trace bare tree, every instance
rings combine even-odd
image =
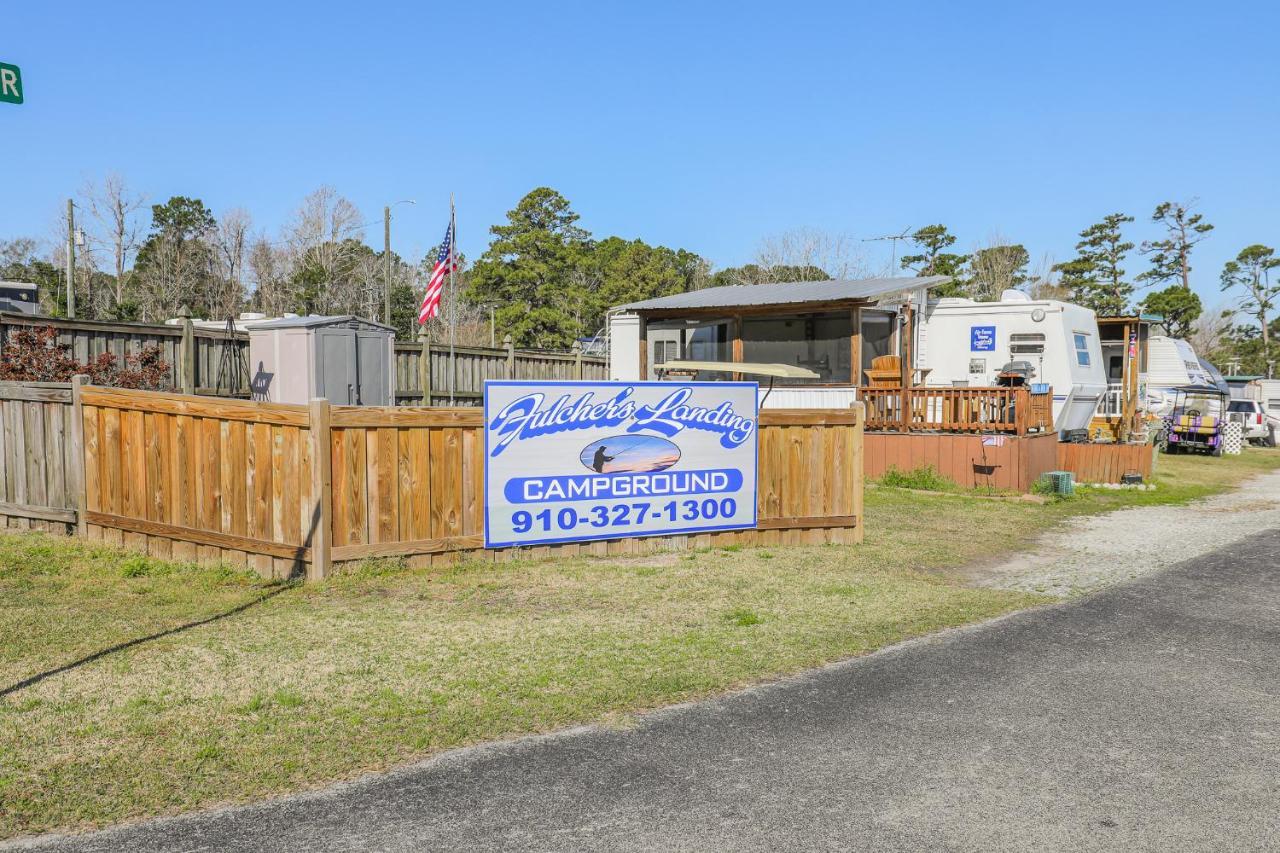
[[[1214,354],[1222,350],[1227,341],[1227,337],[1233,325],[1234,313],[1227,305],[1220,305],[1214,311],[1204,312],[1196,319],[1188,340],[1197,354],[1206,359],[1212,359]]]
[[[1070,293],[1069,288],[1062,284],[1060,273],[1054,269],[1056,264],[1053,255],[1047,252],[1041,256],[1030,275],[1026,287],[1027,292],[1032,299],[1041,300],[1046,300],[1050,299],[1062,301],[1068,300]]]
[[[234,208],[224,213],[213,236],[216,272],[218,284],[217,291],[211,298],[211,313],[218,319],[238,314],[244,302],[245,287],[244,276],[250,230],[252,225],[250,213],[242,208]]]
[[[249,251],[247,262],[250,278],[254,285],[252,301],[256,309],[271,316],[278,316],[296,309],[296,300],[288,279],[288,253],[273,245],[263,236],[259,236],[253,243]]]
[[[102,234],[100,241],[109,247],[113,262],[114,282],[111,310],[117,317],[121,316],[125,299],[126,269],[138,247],[142,226],[137,217],[138,212],[145,206],[145,196],[130,191],[122,177],[116,173],[109,173],[99,186],[88,182],[81,193]]]
[[[769,271],[786,267],[793,271],[813,271],[815,279],[824,277],[821,273],[836,279],[845,279],[866,277],[869,269],[861,243],[847,234],[800,227],[761,239],[756,254],[755,262],[765,276],[765,280],[776,280]]]
[[[359,303],[358,284],[349,273],[363,240],[363,226],[361,214],[355,205],[330,186],[322,186],[306,197],[285,231],[285,242],[290,251],[290,262],[295,271],[304,266],[318,274],[319,279],[314,308],[327,312],[339,305]]]

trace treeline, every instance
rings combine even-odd
[[[83,190],[77,205],[87,233],[77,254],[77,314],[93,318],[165,320],[187,304],[196,316],[220,319],[244,311],[349,314],[381,319],[388,259],[365,243],[365,227],[379,225],[329,186],[308,195],[277,235],[255,231],[250,213],[237,207],[217,215],[196,197],[176,196],[149,207],[116,176]],[[497,338],[510,334],[518,346],[560,349],[600,331],[612,306],[709,286],[867,277],[872,272],[863,252],[866,241],[820,231],[796,230],[762,240],[751,264],[717,270],[698,253],[615,236],[596,238],[582,225],[566,197],[541,186],[526,194],[490,232],[489,246],[473,264],[462,256],[454,290],[426,331],[436,341],[446,337],[448,320],[455,317],[458,343],[488,343],[492,313]],[[1271,375],[1275,369],[1276,304],[1280,287],[1270,276],[1280,262],[1271,246],[1246,245],[1218,274],[1221,288],[1235,304],[1225,313],[1209,314],[1191,287],[1195,247],[1214,230],[1192,203],[1160,203],[1150,216],[1161,237],[1136,244],[1124,235],[1134,216],[1112,213],[1079,232],[1075,257],[1057,264],[1045,257],[1034,270],[1027,247],[996,237],[966,253],[956,252],[957,238],[942,224],[929,225],[902,237],[909,243],[897,266],[920,275],[948,275],[954,280],[934,294],[995,301],[1005,289],[1022,289],[1035,296],[1065,299],[1109,316],[1139,311],[1161,314],[1171,335],[1190,338],[1202,355],[1234,369]],[[66,224],[43,258],[35,239],[0,240],[0,277],[38,283],[46,310],[57,315],[65,311],[65,270],[61,253]],[[390,256],[392,320],[401,338],[417,338],[416,309],[438,253],[435,247],[418,260]],[[1126,268],[1137,255],[1147,268],[1132,277]]]
[[[954,282],[933,292],[937,296],[964,296],[982,301],[998,299],[1003,289],[1020,288],[1042,297],[1057,298],[1091,308],[1104,317],[1140,312],[1162,315],[1169,335],[1190,339],[1201,355],[1230,370],[1272,376],[1276,368],[1275,336],[1280,335],[1280,318],[1275,315],[1280,292],[1280,279],[1272,280],[1271,273],[1280,263],[1272,247],[1256,243],[1243,248],[1219,273],[1220,289],[1235,306],[1219,314],[1207,314],[1199,296],[1192,289],[1193,251],[1215,228],[1188,204],[1170,201],[1159,204],[1149,218],[1164,232],[1162,238],[1136,244],[1124,237],[1124,227],[1136,219],[1123,213],[1110,214],[1079,232],[1075,257],[1036,274],[1029,273],[1030,254],[1021,244],[996,244],[964,255],[950,251],[957,239],[941,224],[921,228],[909,236],[915,251],[901,258],[901,267],[923,275],[949,275]],[[1132,253],[1146,259],[1147,269],[1131,278],[1125,267]]]

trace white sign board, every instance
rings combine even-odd
[[[485,383],[485,547],[517,546],[751,528],[756,526],[757,417],[757,383],[736,382],[553,382],[490,381]]]

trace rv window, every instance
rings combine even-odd
[[[1088,350],[1088,335],[1083,333],[1074,333],[1074,340],[1078,364],[1081,366],[1089,366],[1091,362]]]
[[[1280,412],[1280,399],[1273,398],[1268,400],[1268,410]]]
[[[1042,354],[1045,349],[1045,335],[1041,333],[1016,333],[1010,335],[1010,354]]]

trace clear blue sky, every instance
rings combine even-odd
[[[1217,231],[1200,249],[1195,284],[1213,308],[1221,263],[1249,242],[1280,243],[1280,43],[1280,11],[1271,3],[720,3],[306,3],[47,3],[25,0],[6,5],[0,59],[22,67],[27,103],[0,106],[0,236],[49,236],[62,200],[88,179],[116,170],[155,201],[180,193],[201,197],[215,212],[243,205],[272,233],[317,185],[331,183],[374,220],[385,202],[414,197],[419,206],[398,208],[394,247],[417,258],[442,235],[450,190],[456,192],[462,251],[474,258],[487,244],[487,229],[529,189],[546,184],[566,194],[590,230],[695,250],[722,267],[748,261],[762,236],[801,226],[870,236],[938,221],[949,225],[965,250],[994,231],[1061,260],[1071,256],[1076,232],[1113,210],[1134,214],[1134,242],[1157,234],[1146,221],[1158,201],[1194,197]],[[376,225],[365,236],[380,245]]]

